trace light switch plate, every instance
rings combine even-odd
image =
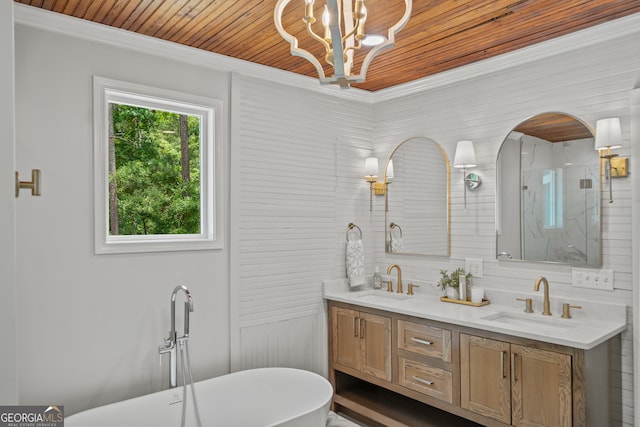
[[[614,287],[614,274],[613,270],[599,269],[572,268],[572,286],[577,287],[613,291]]]
[[[483,277],[483,260],[474,258],[465,258],[465,273],[471,273],[472,277],[481,278]]]

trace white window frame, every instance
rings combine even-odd
[[[96,254],[105,254],[223,249],[223,223],[221,203],[222,197],[221,149],[222,145],[222,101],[214,99],[94,76],[93,80],[94,134],[94,249]],[[133,235],[113,236],[109,234],[108,145],[108,102],[125,104],[199,116],[201,120],[200,168],[201,196],[201,234],[151,235]]]

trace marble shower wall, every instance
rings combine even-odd
[[[600,241],[599,158],[597,152],[593,147],[593,139],[587,139],[554,143],[526,135],[522,139],[521,159],[523,196],[522,201],[523,216],[522,245],[524,258],[531,260],[568,262],[597,266],[601,265],[600,252]]]

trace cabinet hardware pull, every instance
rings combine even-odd
[[[516,358],[517,354],[516,353],[512,353],[511,356],[511,370],[512,380],[513,382],[517,382],[518,380],[516,374],[517,370],[516,369]]]
[[[411,340],[417,343],[429,346],[433,344],[432,342],[425,340],[413,337]]]
[[[500,354],[500,360],[501,372],[502,378],[506,378],[505,369],[505,359],[506,353],[505,351],[501,351]]]
[[[360,332],[360,338],[363,339],[365,338],[366,320],[365,319],[361,319]]]
[[[353,321],[354,321],[353,327],[354,331],[354,337],[358,337],[360,320],[359,317],[354,317]]]
[[[434,382],[433,381],[429,381],[421,378],[417,376],[413,376],[412,379],[417,382],[430,386],[434,384]]]

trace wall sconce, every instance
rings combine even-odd
[[[467,173],[467,169],[470,168],[476,167],[477,165],[474,147],[472,141],[459,141],[456,146],[456,148],[453,167],[463,169],[464,197],[464,208],[466,211],[466,192],[468,187],[471,190],[475,190],[481,185],[481,178],[475,173]]]
[[[365,179],[370,185],[370,211],[372,211],[372,197],[375,193],[376,196],[381,196],[386,194],[386,186],[390,183],[394,176],[392,159],[390,159],[386,167],[385,175],[384,176],[385,180],[380,182],[377,181],[378,175],[378,159],[374,157],[370,157],[365,160]]]
[[[609,118],[601,119],[596,122],[596,126],[595,149],[599,151],[601,159],[605,159],[605,176],[609,183],[609,203],[613,203],[612,190],[612,161],[615,157],[616,165],[617,177],[626,176],[627,167],[627,158],[617,158],[618,154],[611,154],[611,149],[622,147],[621,127],[619,118]]]
[[[365,160],[365,177],[366,181],[370,183],[370,213],[372,210],[372,197],[374,190],[374,184],[376,183],[378,175],[378,159],[374,157],[370,157]]]

